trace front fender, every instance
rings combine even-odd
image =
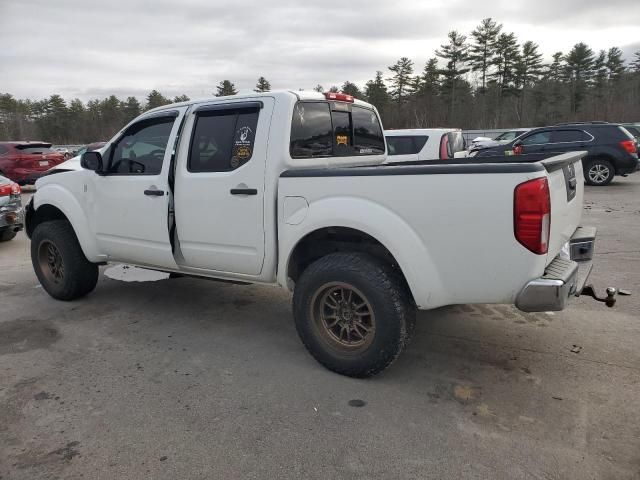
[[[44,205],[50,205],[60,210],[65,216],[71,224],[81,247],[88,260],[92,262],[101,262],[106,261],[106,256],[100,254],[95,237],[92,233],[90,227],[90,223],[82,207],[74,194],[62,186],[57,184],[45,184],[40,186],[32,198],[33,204],[33,208],[35,212]]]
[[[279,232],[279,250],[278,283],[286,287],[288,283],[286,277],[291,256],[297,244],[307,235],[317,230],[332,227],[345,227],[358,230],[373,237],[389,250],[403,272],[418,307],[427,307],[443,297],[441,277],[424,242],[409,224],[396,213],[379,204],[363,198],[345,196],[323,198],[310,203],[304,221],[294,226],[281,221]]]

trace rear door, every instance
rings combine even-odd
[[[260,275],[264,258],[264,194],[269,125],[274,104],[273,98],[261,97],[259,101],[248,101],[212,104],[199,106],[191,114],[186,129],[191,132],[188,153],[180,158],[175,183],[175,214],[177,235],[180,254],[178,260],[182,266],[214,272],[254,275]]]
[[[572,151],[577,151],[585,147],[586,143],[592,141],[593,137],[587,133],[579,129],[565,129],[561,130],[555,130],[551,132],[550,143],[544,147],[544,151],[556,153],[562,153]]]

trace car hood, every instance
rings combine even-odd
[[[69,159],[59,164],[47,171],[47,173],[53,173],[61,171],[78,171],[83,169],[80,164],[80,156],[76,156]]]

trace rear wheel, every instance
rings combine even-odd
[[[12,240],[17,234],[17,231],[16,231],[12,229],[6,229],[2,231],[0,231],[0,242],[4,242]]]
[[[386,368],[399,356],[411,337],[415,324],[415,306],[402,280],[392,268],[367,254],[357,253],[334,253],[319,259],[305,270],[296,285],[293,302],[294,314],[297,331],[304,344],[315,359],[332,371],[352,377],[367,377],[375,375]]]
[[[97,265],[88,261],[83,252],[71,225],[65,219],[40,223],[33,232],[31,243],[31,257],[34,270],[45,291],[54,298],[67,301],[77,299],[91,292],[97,284],[99,271]]]
[[[615,170],[612,164],[608,160],[602,159],[593,159],[588,162],[584,171],[585,182],[590,185],[599,186],[606,185],[612,181],[615,174]]]

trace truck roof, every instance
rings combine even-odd
[[[160,112],[165,110],[169,110],[178,106],[186,106],[202,104],[209,104],[217,102],[225,102],[231,100],[253,99],[263,97],[285,98],[289,100],[293,99],[309,101],[321,101],[326,100],[325,94],[320,92],[310,91],[276,90],[260,93],[254,92],[232,95],[233,96],[209,97],[200,98],[178,103],[169,104],[154,108],[144,113],[149,113]],[[371,107],[371,105],[358,99],[354,99],[353,104],[367,106]]]

